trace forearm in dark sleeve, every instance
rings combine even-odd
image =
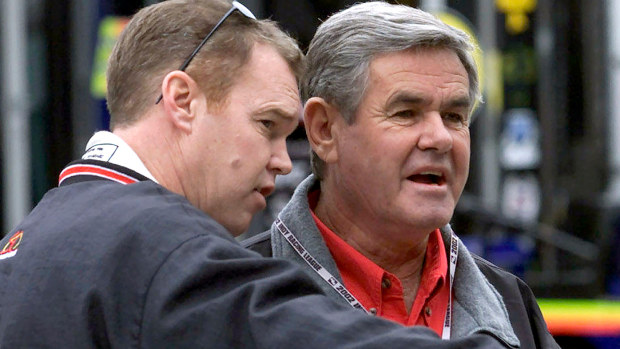
[[[431,330],[420,327],[403,327],[397,324],[365,314],[358,310],[341,305],[324,296],[302,270],[287,261],[262,257],[226,240],[213,236],[203,236],[187,242],[172,253],[154,277],[145,304],[144,316],[141,320],[140,342],[142,347],[191,348],[205,347],[216,348],[398,348],[502,348],[491,336],[478,336],[451,342],[440,340]]]

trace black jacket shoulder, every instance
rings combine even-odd
[[[501,295],[508,311],[510,320],[516,335],[520,338],[522,348],[557,348],[557,345],[549,332],[535,297],[528,285],[518,277],[508,272],[488,261],[474,254],[472,254],[477,266],[487,279]]]

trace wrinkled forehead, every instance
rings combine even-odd
[[[440,89],[443,94],[458,95],[458,99],[469,98],[469,75],[455,52],[447,49],[428,49],[424,50],[408,50],[388,53],[377,56],[370,62],[365,93],[381,91],[385,93],[396,90],[406,90],[423,92],[430,89]]]

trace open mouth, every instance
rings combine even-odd
[[[446,181],[444,176],[440,173],[428,172],[417,174],[408,177],[408,179],[416,183],[431,185],[443,185]]]

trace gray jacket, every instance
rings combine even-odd
[[[453,288],[453,309],[452,338],[458,338],[479,332],[492,333],[510,347],[534,348],[549,348],[558,347],[548,331],[532,292],[523,282],[515,276],[470,253],[462,242],[457,238],[459,250]],[[299,185],[290,201],[280,213],[279,218],[294,234],[308,252],[326,269],[342,283],[342,278],[334,261],[311,215],[308,200],[308,193],[319,184],[312,174]],[[348,304],[345,300],[306,263],[292,247],[273,224],[270,230],[244,241],[243,245],[265,255],[292,260],[303,266],[308,273],[325,292],[336,300]],[[500,278],[502,288],[510,288],[511,298],[515,292],[524,308],[516,310],[514,315],[509,313],[513,310],[504,303],[503,292],[498,291],[483,272],[494,273],[493,278]],[[445,246],[449,248],[451,229],[447,224],[441,231]],[[517,322],[521,336],[516,335],[513,322]],[[516,302],[511,301],[511,307]]]

